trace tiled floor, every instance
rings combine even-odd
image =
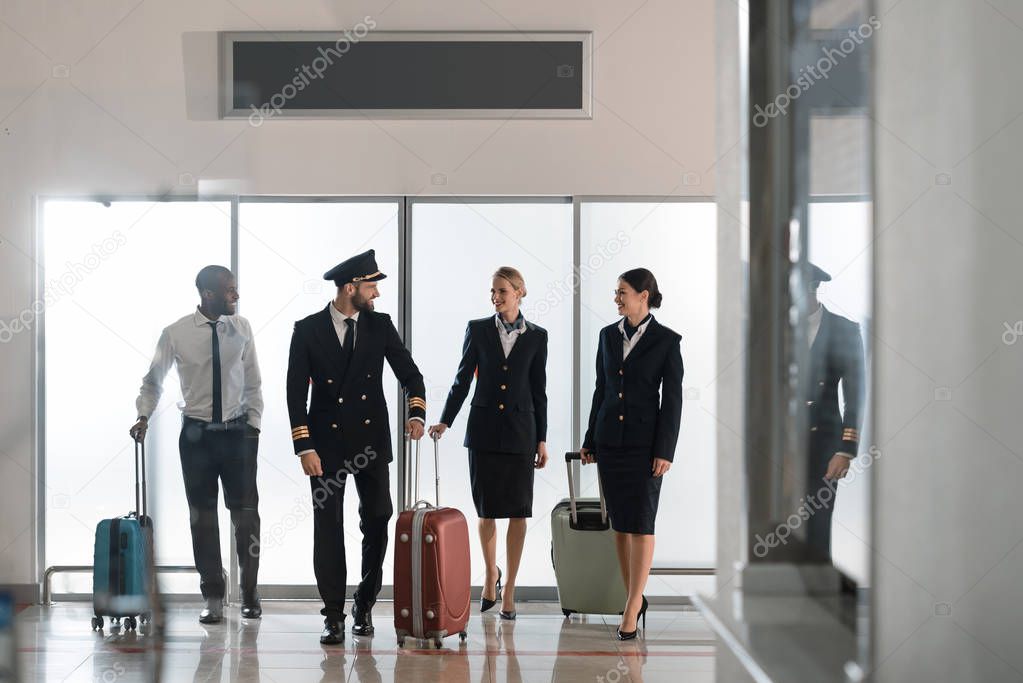
[[[322,620],[313,602],[265,602],[262,620],[240,620],[237,607],[229,608],[224,624],[204,626],[197,622],[198,605],[174,604],[169,611],[162,657],[163,681],[254,681],[299,683],[319,681],[382,683],[387,681],[501,683],[533,682],[638,683],[664,681],[679,683],[713,681],[715,641],[699,613],[690,609],[650,609],[644,638],[622,643],[613,638],[617,617],[564,620],[557,605],[539,604],[520,605],[518,621],[506,623],[495,616],[474,614],[469,624],[467,641],[461,646],[456,636],[447,640],[442,650],[417,649],[413,643],[399,649],[391,629],[391,605],[383,602],[373,611],[378,633],[374,638],[355,638],[348,632],[343,646],[320,646],[317,639]],[[98,681],[120,683],[152,680],[153,639],[136,633],[90,632],[91,609],[86,603],[27,608],[18,615],[20,675],[23,681]]]

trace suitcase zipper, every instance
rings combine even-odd
[[[425,515],[428,510],[422,509],[413,511],[411,556],[412,560],[412,620],[413,636],[417,638],[425,638],[422,607],[423,598],[422,587],[422,532]]]

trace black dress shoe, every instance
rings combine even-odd
[[[344,639],[343,620],[334,620],[328,617],[324,622],[324,627],[320,636],[319,643],[326,645],[334,645],[343,643]]]
[[[200,613],[199,618],[199,622],[203,624],[213,624],[220,623],[223,619],[223,609],[221,600],[207,600],[206,607]]]
[[[372,621],[371,612],[371,608],[365,608],[355,604],[352,610],[353,621],[352,634],[358,636],[372,636],[375,631]]]
[[[247,619],[257,619],[261,617],[262,612],[261,605],[261,601],[258,594],[254,593],[249,595],[243,596],[241,611],[241,617]]]
[[[501,581],[502,573],[500,568],[498,568],[498,577],[495,588],[495,599],[491,600],[483,597],[481,592],[480,605],[480,613],[487,611],[497,604],[497,601],[501,599],[501,587],[502,589]]]

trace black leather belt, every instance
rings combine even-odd
[[[220,423],[216,423],[208,422],[187,416],[183,416],[183,421],[187,424],[197,426],[208,431],[227,431],[240,430],[244,429],[247,423],[247,416],[243,415],[236,418]]]

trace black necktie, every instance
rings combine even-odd
[[[344,322],[346,326],[346,331],[342,347],[343,366],[346,372],[350,363],[353,353],[355,333],[355,320],[351,318],[346,318]]]
[[[213,377],[212,386],[213,397],[212,404],[212,423],[223,423],[222,408],[221,365],[219,342],[216,322],[207,322],[212,331],[212,373]]]

